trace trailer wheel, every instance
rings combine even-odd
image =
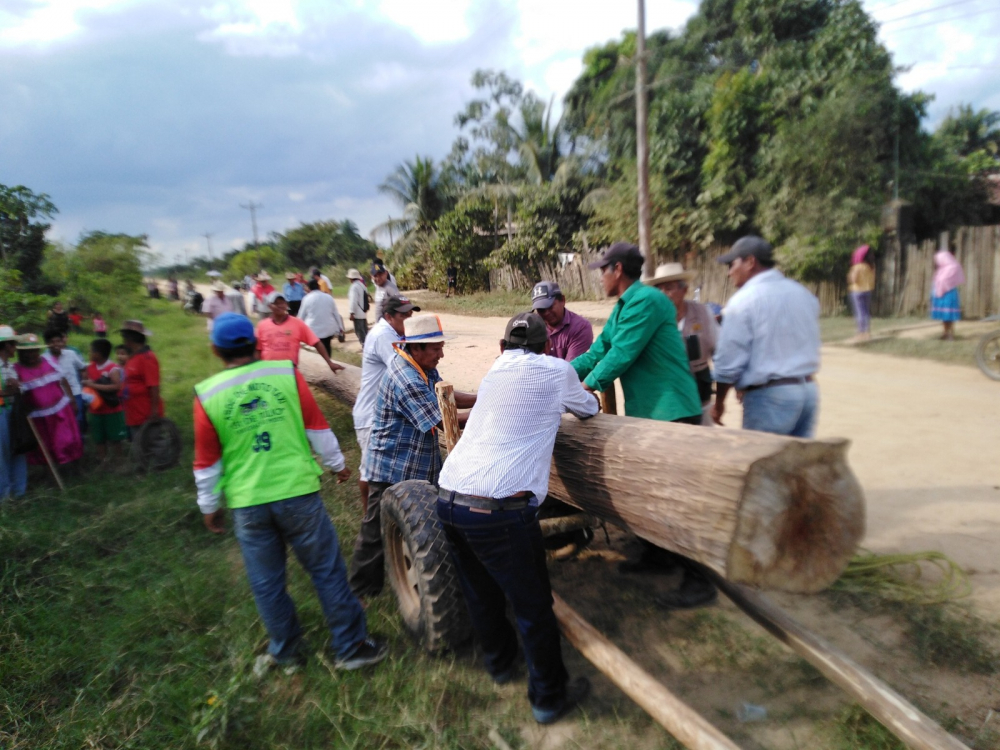
[[[415,640],[431,653],[457,648],[470,639],[471,628],[466,607],[455,570],[449,555],[447,542],[436,513],[437,489],[427,482],[409,479],[385,490],[381,502],[381,528],[390,584],[396,596],[404,623]]]

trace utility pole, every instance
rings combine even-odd
[[[240,207],[250,211],[254,241],[254,245],[257,251],[258,264],[259,268],[261,265],[260,252],[256,220],[256,209],[263,206],[259,203],[255,203],[251,200],[248,204],[240,204]]]
[[[211,244],[211,238],[213,235],[213,233],[207,232],[201,235],[206,238],[209,259],[210,261],[210,269],[214,262]]]
[[[644,275],[648,278],[653,277],[655,270],[655,261],[651,248],[651,222],[649,200],[648,155],[648,132],[647,128],[648,116],[646,80],[645,0],[638,0],[638,22],[636,44],[636,135],[637,141],[639,248],[645,258],[645,268]]]

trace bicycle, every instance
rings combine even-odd
[[[984,374],[992,379],[1000,381],[1000,329],[984,334],[977,346],[975,355],[977,364]],[[1000,321],[1000,315],[995,315],[982,319],[986,321]]]

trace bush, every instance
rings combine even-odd
[[[140,293],[143,279],[142,266],[147,256],[146,235],[135,236],[92,232],[83,236],[75,248],[52,246],[47,248],[44,270],[47,276],[63,286],[62,297],[68,306],[76,306],[87,312],[100,311],[107,317],[121,318],[133,307]]]
[[[27,292],[22,282],[20,272],[0,269],[0,324],[12,326],[18,333],[29,332],[41,332],[44,327],[48,309],[52,301],[50,297]]]

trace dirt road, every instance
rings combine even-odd
[[[976,605],[987,617],[1000,618],[1000,462],[997,458],[1000,441],[1000,383],[988,380],[977,369],[866,353],[848,347],[826,346],[818,379],[822,398],[818,437],[848,437],[852,442],[850,462],[866,491],[869,524],[864,546],[879,552],[938,550],[950,556],[971,574]],[[496,356],[506,319],[440,314],[446,332],[456,338],[448,343],[439,369],[443,377],[461,389],[474,390]],[[573,303],[573,310],[591,318],[606,319],[611,305],[603,302]],[[733,401],[726,416],[727,428],[739,428],[739,408]],[[360,349],[351,335],[346,348]],[[346,310],[346,300],[338,298],[338,308]]]

